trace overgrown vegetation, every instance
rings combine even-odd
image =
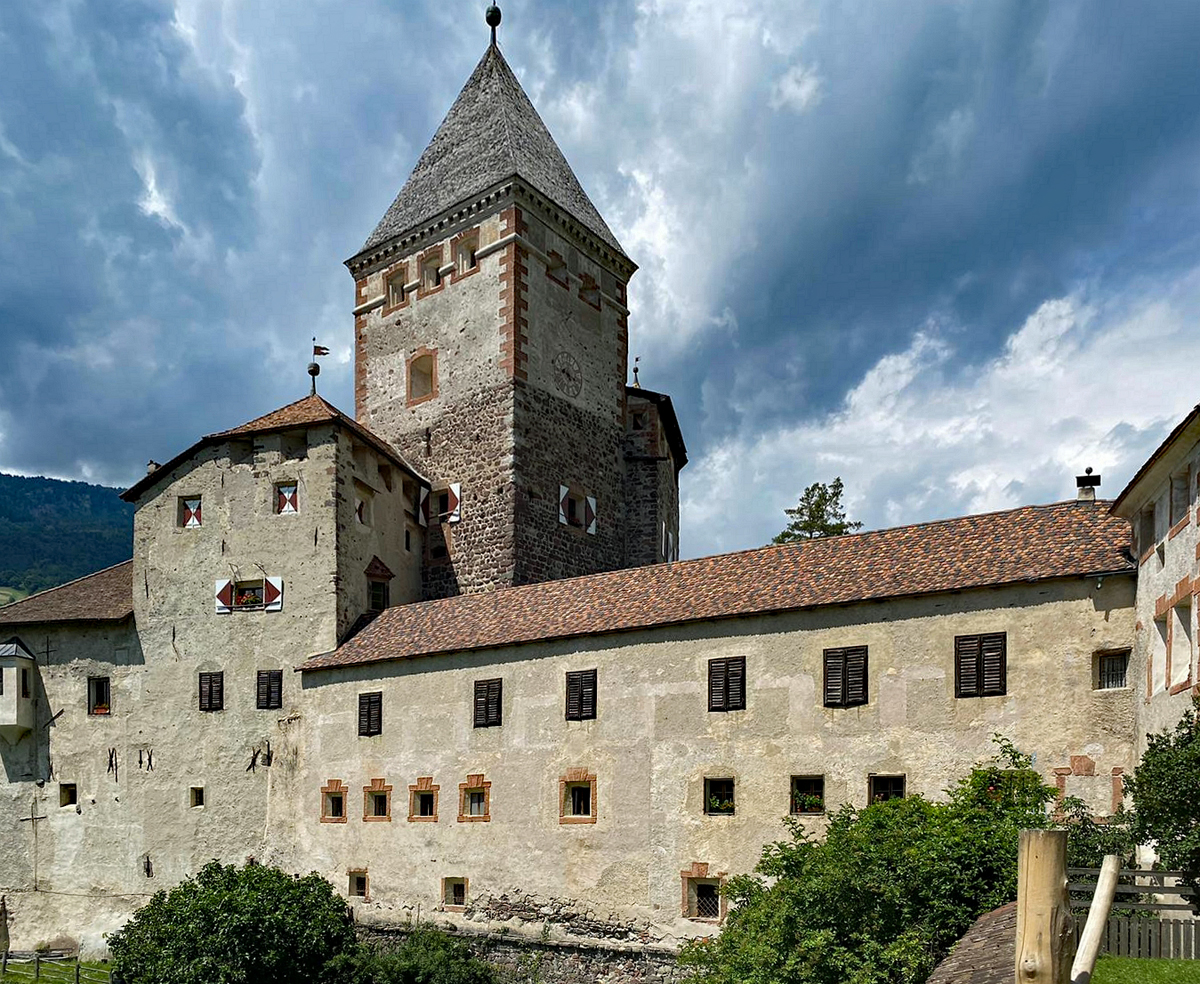
[[[132,554],[132,506],[121,501],[115,489],[78,482],[0,475],[0,585],[26,593],[42,590],[127,560]]]
[[[497,977],[493,967],[474,956],[465,942],[433,930],[417,930],[395,951],[382,951],[363,945],[339,956],[328,965],[326,980],[348,984],[496,984]]]

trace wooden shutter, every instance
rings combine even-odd
[[[474,727],[487,727],[488,688],[488,680],[477,680],[474,684]]]
[[[488,680],[487,699],[487,726],[497,726],[501,724],[502,701],[502,679]]]
[[[359,695],[359,736],[371,736],[381,734],[382,728],[382,693],[377,692]]]
[[[211,690],[211,674],[203,672],[199,674],[199,709],[202,711],[207,711],[211,709],[211,703],[212,699]]]
[[[868,697],[867,677],[868,661],[867,646],[850,648],[845,650],[845,666],[846,670],[845,699],[846,706],[862,704],[867,703]]]
[[[423,527],[428,526],[429,518],[429,501],[430,489],[421,486],[419,494],[419,502],[417,512],[418,522]]]
[[[845,706],[845,651],[840,649],[829,649],[824,651],[824,705],[828,707],[838,707]]]
[[[981,662],[981,694],[986,695],[1002,695],[1006,693],[1006,633],[996,633],[980,636]]]
[[[382,693],[375,693],[370,695],[369,707],[370,711],[369,725],[371,734],[376,735],[381,734],[382,728]]]
[[[280,708],[282,705],[282,686],[283,670],[274,670],[270,672],[270,704],[271,708]]]
[[[266,577],[263,582],[264,592],[264,611],[282,611],[283,580],[279,578]]]
[[[980,661],[981,635],[955,637],[955,697],[972,697],[980,695]]]
[[[232,611],[234,589],[232,580],[225,579],[215,580],[215,612],[218,614],[228,614]]]
[[[563,525],[568,525],[567,508],[567,503],[570,493],[570,489],[566,486],[560,484],[559,507],[559,522]]]
[[[582,720],[582,673],[575,671],[567,672],[566,681],[567,686],[566,701],[566,720]]]
[[[588,534],[595,535],[597,531],[597,503],[594,497],[588,496],[585,500],[585,529]]]
[[[448,487],[448,494],[447,515],[444,521],[450,523],[456,523],[460,522],[461,516],[461,483],[451,483]]]
[[[709,711],[722,711],[727,710],[727,660],[723,659],[709,660]]]
[[[727,688],[726,697],[726,710],[745,710],[745,657],[729,658],[726,662]]]
[[[258,709],[268,709],[272,706],[271,703],[270,671],[263,671],[261,670],[257,672],[256,687],[256,705]]]
[[[594,669],[581,672],[581,719],[592,719],[596,718],[597,671]]]

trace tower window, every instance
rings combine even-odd
[[[386,308],[391,309],[398,307],[405,302],[405,292],[406,268],[402,267],[387,276],[385,282]]]
[[[458,274],[462,275],[476,268],[478,264],[477,259],[478,237],[474,234],[461,236],[456,245],[456,269]]]
[[[408,367],[408,404],[412,404],[436,396],[436,352],[422,350],[411,358]]]
[[[76,806],[78,802],[77,784],[73,783],[59,783],[60,801],[60,808],[65,807]]]
[[[205,804],[205,791],[203,786],[194,786],[189,788],[189,806],[192,808],[202,808]]]
[[[421,265],[421,287],[425,292],[440,286],[442,282],[440,269],[441,261],[440,249],[438,254],[423,261]]]

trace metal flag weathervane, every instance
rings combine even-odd
[[[311,378],[311,386],[310,395],[315,396],[317,392],[316,385],[316,379],[320,372],[320,367],[318,363],[314,361],[309,363],[307,371]],[[327,347],[317,344],[315,336],[313,338],[313,358],[328,355],[330,350]]]

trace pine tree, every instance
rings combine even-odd
[[[823,537],[840,535],[860,529],[863,524],[859,521],[848,521],[841,500],[844,488],[842,480],[838,477],[828,484],[815,482],[806,488],[800,498],[796,507],[783,510],[790,520],[783,531],[776,536],[772,542],[778,544]]]

